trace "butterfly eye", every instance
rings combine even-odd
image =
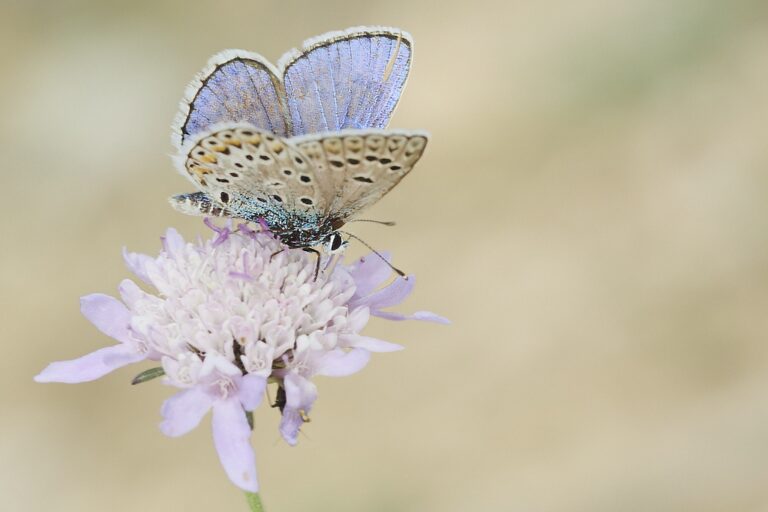
[[[328,236],[326,244],[326,251],[331,254],[336,252],[343,248],[347,245],[339,233],[335,232]]]

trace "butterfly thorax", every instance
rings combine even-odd
[[[289,212],[284,211],[274,213],[270,212],[259,218],[246,218],[257,223],[262,219],[274,235],[278,237],[281,242],[291,248],[306,248],[324,244],[340,225],[336,225],[330,218],[323,218],[316,214],[303,212]]]

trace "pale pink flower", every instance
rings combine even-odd
[[[382,310],[400,303],[413,289],[414,277],[392,279],[391,267],[373,254],[346,266],[340,263],[315,278],[315,259],[300,250],[285,250],[271,235],[242,226],[218,228],[208,223],[216,232],[211,239],[188,243],[172,228],[163,236],[163,248],[158,257],[123,252],[127,266],[156,293],[147,293],[129,279],[118,286],[122,301],[102,294],[88,295],[81,300],[81,311],[99,330],[121,342],[74,360],[52,363],[35,378],[38,382],[81,382],[94,380],[122,366],[147,359],[160,362],[165,383],[181,390],[163,403],[161,430],[168,436],[180,436],[195,428],[211,410],[214,444],[225,471],[235,484],[248,492],[258,492],[254,452],[251,447],[248,415],[262,402],[267,382],[278,382],[278,404],[282,417],[279,431],[292,446],[318,395],[314,376],[340,377],[355,373],[366,365],[372,352],[400,351],[401,346],[359,334],[372,315],[395,320],[416,319],[447,323],[442,317],[423,311],[409,316]]]

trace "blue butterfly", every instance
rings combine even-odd
[[[410,70],[413,43],[410,35],[394,28],[362,27],[333,32],[306,41],[301,50],[293,49],[281,57],[276,67],[258,54],[240,50],[226,50],[214,56],[188,87],[172,131],[173,140],[179,151],[178,170],[192,181],[200,192],[171,197],[172,206],[187,214],[223,216],[264,223],[287,247],[309,249],[320,244],[332,253],[345,245],[338,230],[355,214],[380,199],[406,175],[421,156],[428,138],[425,133],[384,130],[399,100]]]

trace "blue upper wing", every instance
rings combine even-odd
[[[374,27],[359,27],[340,32],[332,32],[307,41],[302,50],[292,50],[281,58],[278,70],[260,55],[242,50],[226,50],[212,57],[207,65],[188,86],[172,131],[173,142],[178,149],[191,137],[210,130],[219,123],[245,122],[283,137],[344,129],[385,128],[398,102],[409,72],[412,56],[412,41],[410,35],[397,29]]]
[[[214,56],[188,87],[175,123],[172,135],[176,146],[180,147],[189,137],[208,130],[214,125],[227,122],[246,122],[258,128],[264,129],[280,136],[287,136],[291,134],[286,108],[282,83],[277,72],[272,65],[257,54],[238,50],[227,50]]]
[[[397,104],[409,72],[412,52],[412,40],[407,33],[395,29],[363,27],[327,34],[305,42],[304,49],[290,52],[281,58],[279,66],[282,70],[292,135],[341,130],[347,128],[385,128]]]

